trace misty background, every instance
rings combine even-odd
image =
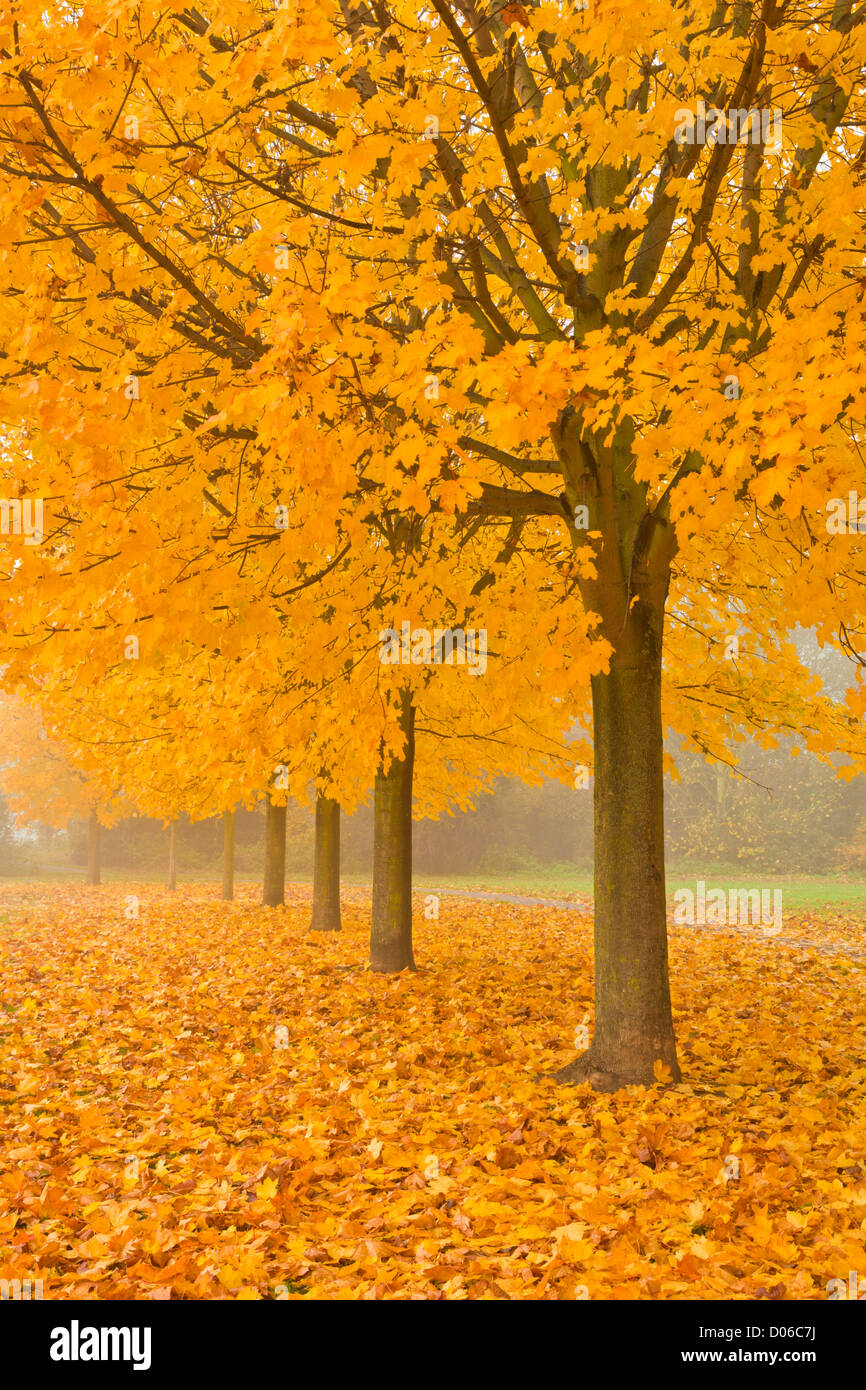
[[[668,862],[702,871],[738,866],[778,873],[818,873],[856,871],[866,866],[866,778],[847,783],[812,758],[791,756],[790,745],[770,752],[748,743],[742,747],[740,768],[751,779],[733,778],[725,767],[709,765],[697,754],[679,755],[680,783],[666,778],[666,839]],[[566,866],[589,872],[592,861],[592,792],[549,782],[533,788],[511,779],[500,779],[492,794],[480,797],[475,810],[415,823],[415,873],[430,876],[504,874]],[[83,820],[60,832],[34,823],[23,831],[15,831],[0,800],[0,875],[14,876],[87,869],[87,825]],[[168,830],[158,821],[138,817],[102,831],[102,868],[128,876],[161,877],[167,868]],[[192,823],[182,816],[178,824],[178,873],[181,879],[220,877],[222,859],[222,818]],[[369,806],[342,820],[343,868],[347,875],[369,875],[372,862],[372,811]],[[287,820],[287,873],[305,878],[312,875],[314,812],[290,802]],[[264,856],[264,810],[236,813],[236,871],[242,875],[260,875]]]
[[[810,755],[792,756],[793,739],[769,751],[750,738],[738,745],[739,775],[671,744],[681,780],[664,779],[667,865],[698,874],[740,868],[779,874],[859,873],[866,869],[866,778],[846,782]],[[575,789],[551,780],[535,787],[502,777],[491,794],[479,796],[474,810],[415,822],[413,868],[417,876],[496,876],[550,871],[559,867],[590,874],[593,854],[592,788]],[[0,796],[0,876],[40,876],[50,872],[87,871],[87,822],[74,822],[59,832],[36,822],[16,830]],[[162,878],[167,871],[169,831],[160,821],[139,817],[102,830],[101,859],[103,869],[120,877]],[[222,872],[223,818],[192,822],[181,815],[177,833],[177,864],[179,879],[219,879]],[[794,636],[800,658],[822,678],[826,692],[838,700],[853,680],[852,662],[837,650],[819,647],[812,632],[800,629]],[[372,795],[370,805],[342,819],[342,871],[347,876],[372,874]],[[286,867],[289,878],[313,876],[314,810],[288,803]],[[261,876],[264,860],[264,806],[236,813],[235,872],[240,876]]]

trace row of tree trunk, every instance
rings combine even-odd
[[[658,631],[646,631],[648,619],[629,618],[629,643],[624,640],[609,672],[592,677],[595,754],[594,801],[595,873],[595,1027],[591,1048],[557,1074],[561,1082],[590,1081],[597,1089],[612,1090],[627,1084],[651,1084],[668,1073],[675,1083],[680,1077],[670,1003],[665,902],[663,808],[663,748],[661,706],[661,618],[655,619]],[[390,974],[414,967],[412,939],[412,804],[415,713],[410,693],[402,694],[399,716],[405,744],[402,756],[379,768],[375,779],[373,877],[370,962],[372,970]],[[317,800],[312,928],[318,931],[340,930],[340,809],[338,803],[322,795]],[[285,899],[286,807],[267,804],[263,904],[278,907]],[[226,812],[223,898],[232,899],[234,889],[234,814]],[[95,811],[90,820],[88,882],[100,883],[100,825]],[[176,884],[176,825],[171,827],[169,887]]]
[[[409,691],[401,695],[400,724],[406,742],[403,756],[377,772],[374,791],[374,840],[370,967],[387,974],[415,968],[412,943],[412,797],[415,747],[414,734],[415,711]],[[316,806],[313,908],[311,930],[334,931],[341,930],[340,877],[340,807],[337,801],[319,794]],[[266,906],[279,906],[285,902],[286,805],[274,805],[269,799],[266,804],[265,859],[262,902]],[[225,811],[222,899],[231,900],[234,894],[235,812]],[[100,849],[101,829],[96,810],[89,821],[88,884],[98,885],[101,881]],[[168,888],[176,890],[176,822],[171,822]]]
[[[373,970],[389,974],[415,967],[412,942],[412,797],[415,748],[414,731],[415,711],[410,692],[403,692],[400,705],[400,725],[405,741],[403,756],[377,771],[374,789],[374,838],[370,965]],[[332,932],[341,928],[340,887],[340,805],[335,800],[319,794],[316,809],[313,908],[311,929]],[[263,905],[280,906],[285,898],[286,807],[268,803],[266,808],[265,863]]]

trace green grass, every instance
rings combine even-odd
[[[715,872],[672,865],[667,869],[667,888],[670,901],[678,888],[689,888],[694,892],[697,879],[703,880],[708,888],[741,888],[782,889],[784,907],[804,910],[828,905],[866,907],[866,880],[830,875],[785,875],[765,873],[759,870],[734,866],[722,868]],[[547,870],[534,869],[524,873],[501,873],[479,872],[469,875],[432,876],[418,875],[414,881],[417,889],[443,893],[447,888],[478,889],[528,896],[545,897],[569,893],[592,894],[592,870],[572,868],[568,865],[556,865]]]
[[[552,865],[549,869],[537,866],[525,871],[479,871],[469,874],[437,875],[415,875],[412,882],[418,891],[443,892],[449,887],[457,889],[477,889],[537,897],[555,896],[574,892],[584,894],[592,894],[592,870],[587,868],[582,870],[568,865]]]
[[[675,864],[667,868],[667,888],[670,901],[678,888],[695,889],[697,879],[702,879],[708,888],[782,889],[784,908],[805,910],[829,906],[866,908],[866,879],[833,875],[778,874],[737,866],[722,866],[713,870]],[[592,869],[562,863],[547,867],[534,864],[523,871],[477,871],[471,874],[415,875],[415,891],[444,894],[450,889],[466,891],[470,889],[543,898],[573,893],[592,895]],[[61,868],[40,874],[0,871],[0,878],[54,882],[85,882],[84,872]],[[104,883],[135,882],[165,884],[165,873],[145,869],[126,871],[109,868],[102,871]],[[179,865],[179,887],[185,883],[220,883],[222,874],[217,870],[190,870],[185,874]],[[370,874],[352,873],[342,876],[346,886],[369,887]],[[312,876],[287,869],[287,878],[290,882],[311,884]],[[237,872],[236,883],[259,883],[260,874]]]
[[[86,871],[82,869],[77,870],[68,867],[55,869],[43,868],[41,872],[0,867],[0,880],[46,882],[73,882],[86,885]],[[167,883],[166,871],[142,867],[122,870],[110,866],[101,870],[102,882],[106,884],[140,883],[157,885]],[[194,868],[184,871],[178,866],[178,883],[219,884],[222,880],[221,870],[198,869]],[[261,882],[261,873],[236,871],[235,883]],[[304,881],[302,876],[294,876],[289,872],[287,878],[297,882]]]
[[[829,906],[843,906],[866,907],[866,881],[858,879],[847,879],[837,876],[768,874],[752,869],[733,869],[726,872],[714,873],[674,872],[668,869],[667,882],[669,897],[678,888],[689,888],[694,892],[698,877],[706,883],[707,888],[739,888],[782,889],[784,908],[808,909]]]

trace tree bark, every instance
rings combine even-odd
[[[678,541],[668,491],[652,501],[634,463],[634,423],[624,419],[609,444],[587,434],[578,414],[564,410],[551,436],[566,477],[566,497],[573,516],[578,505],[586,505],[595,564],[578,580],[583,604],[610,648],[607,670],[591,677],[594,753],[594,866],[595,1030],[588,1050],[556,1075],[563,1082],[588,1081],[596,1090],[614,1090],[630,1084],[653,1084],[660,1063],[658,1079],[680,1080],[669,990],[664,855],[662,664],[665,612]],[[576,549],[587,537],[576,526],[571,537]]]
[[[235,847],[235,810],[225,810],[224,815],[224,851],[222,889],[222,899],[229,901],[234,898],[234,869]]]
[[[176,891],[177,881],[177,861],[176,857],[177,839],[177,820],[171,822],[170,829],[169,860],[168,885],[169,891]]]
[[[673,1082],[680,1079],[669,991],[664,856],[663,767],[660,631],[653,632],[638,604],[627,621],[620,647],[614,654],[608,673],[592,677],[595,765],[594,769],[595,1025],[590,1049],[556,1075],[563,1082],[590,1081],[597,1090],[613,1090],[629,1084],[652,1084],[657,1060],[669,1068]]]
[[[286,805],[276,806],[268,799],[266,803],[265,864],[262,903],[266,906],[279,906],[285,902],[285,862],[287,810]]]
[[[403,691],[400,698],[400,724],[406,740],[403,757],[393,759],[386,772],[380,766],[375,779],[372,914],[370,945],[370,965],[372,970],[384,973],[396,973],[407,968],[415,969],[412,944],[412,790],[414,759],[414,709],[410,692]]]
[[[336,931],[341,929],[340,880],[340,844],[341,814],[339,802],[322,795],[318,795],[316,805],[313,902],[311,929],[319,931]]]
[[[88,833],[88,885],[101,885],[101,828],[97,813],[94,809],[90,814]]]

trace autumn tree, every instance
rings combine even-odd
[[[596,850],[596,1006],[593,1044],[562,1076],[607,1087],[679,1073],[669,997],[663,855],[664,724],[723,757],[739,724],[790,727],[818,754],[866,705],[861,685],[834,705],[814,686],[785,633],[802,624],[858,656],[863,644],[862,538],[848,498],[862,484],[864,205],[864,32],[855,5],[713,4],[479,4],[434,0],[428,7],[301,0],[284,8],[226,2],[213,12],[87,6],[62,24],[19,6],[3,58],[2,165],[14,194],[3,207],[3,403],[16,496],[54,497],[54,602],[62,609],[68,547],[91,557],[93,601],[148,623],[155,649],[205,617],[229,648],[251,619],[276,644],[281,620],[268,602],[251,602],[249,570],[278,571],[291,591],[328,581],[346,548],[366,546],[375,519],[439,518],[452,524],[429,589],[444,592],[455,553],[500,526],[501,554],[518,566],[539,525],[558,528],[550,574],[569,548],[572,582],[561,600],[587,632],[571,664],[577,711],[591,686]],[[22,544],[8,580],[22,625],[41,561]],[[292,520],[272,566],[261,514],[289,504]],[[148,573],[144,588],[128,581],[135,557]],[[704,669],[689,676],[696,642]]]
[[[392,438],[413,461],[389,480],[394,500],[441,506],[443,488],[462,485],[488,515],[559,509],[578,546],[588,539],[596,561],[578,588],[611,651],[609,669],[593,678],[596,826],[596,1018],[593,1046],[564,1076],[605,1086],[650,1079],[657,1063],[678,1076],[668,985],[663,858],[662,650],[666,608],[705,620],[736,598],[736,636],[746,644],[754,627],[750,575],[759,556],[777,630],[803,619],[834,635],[860,625],[857,569],[823,524],[826,500],[860,472],[851,442],[862,408],[862,377],[851,366],[862,348],[862,32],[852,5],[794,13],[773,5],[651,7],[624,26],[614,4],[590,14],[559,5],[473,6],[436,1],[420,19],[400,7],[304,7],[257,39],[260,120],[282,116],[285,146],[264,140],[232,162],[272,192],[303,325],[302,350],[309,361],[318,313],[320,358],[295,399],[330,415],[368,412],[357,466],[367,478]],[[298,98],[273,94],[268,54],[291,60]],[[335,361],[337,333],[350,361],[325,393],[319,362]],[[559,478],[561,496],[513,485],[535,473]],[[230,40],[193,16],[189,23],[216,49]],[[799,353],[799,325],[808,318],[813,331],[807,361]],[[338,167],[350,172],[338,199],[327,206]],[[425,404],[421,382],[439,382],[435,411]],[[325,293],[304,293],[327,265]],[[851,235],[837,235],[842,206]]]
[[[51,702],[53,722],[63,735],[87,748],[141,812],[169,822],[169,888],[176,884],[176,821],[182,811],[195,820],[266,798],[264,904],[277,907],[285,898],[285,808],[289,799],[308,801],[312,781],[317,809],[317,847],[312,926],[339,922],[339,867],[333,842],[341,804],[351,811],[373,787],[375,834],[371,952],[372,968],[389,972],[413,966],[411,880],[413,793],[418,815],[460,803],[497,773],[538,776],[541,768],[571,776],[570,756],[562,737],[574,714],[563,698],[570,658],[588,638],[579,623],[568,627],[557,586],[533,584],[557,538],[540,531],[534,569],[528,545],[521,568],[502,566],[495,536],[449,559],[449,592],[436,589],[434,560],[451,528],[425,526],[410,563],[382,543],[334,569],[327,592],[309,585],[300,631],[294,609],[281,615],[279,648],[263,640],[259,623],[249,620],[238,630],[228,616],[204,622],[198,643],[189,632],[155,647],[146,626],[133,644],[96,592],[88,593],[75,567],[90,564],[71,544],[63,556],[79,586],[66,588],[59,608],[50,581],[56,559],[48,548],[42,556],[46,579],[27,600],[27,626],[7,631],[7,677],[27,681]],[[398,663],[384,662],[383,623],[400,648],[417,622],[427,652],[404,650]],[[411,752],[417,715],[422,735],[417,779]],[[465,633],[460,603],[472,605],[474,627]],[[91,603],[101,610],[101,623],[93,627]],[[412,745],[406,740],[406,707],[413,731]],[[436,630],[446,651],[431,651]],[[567,565],[559,588],[571,582]]]

